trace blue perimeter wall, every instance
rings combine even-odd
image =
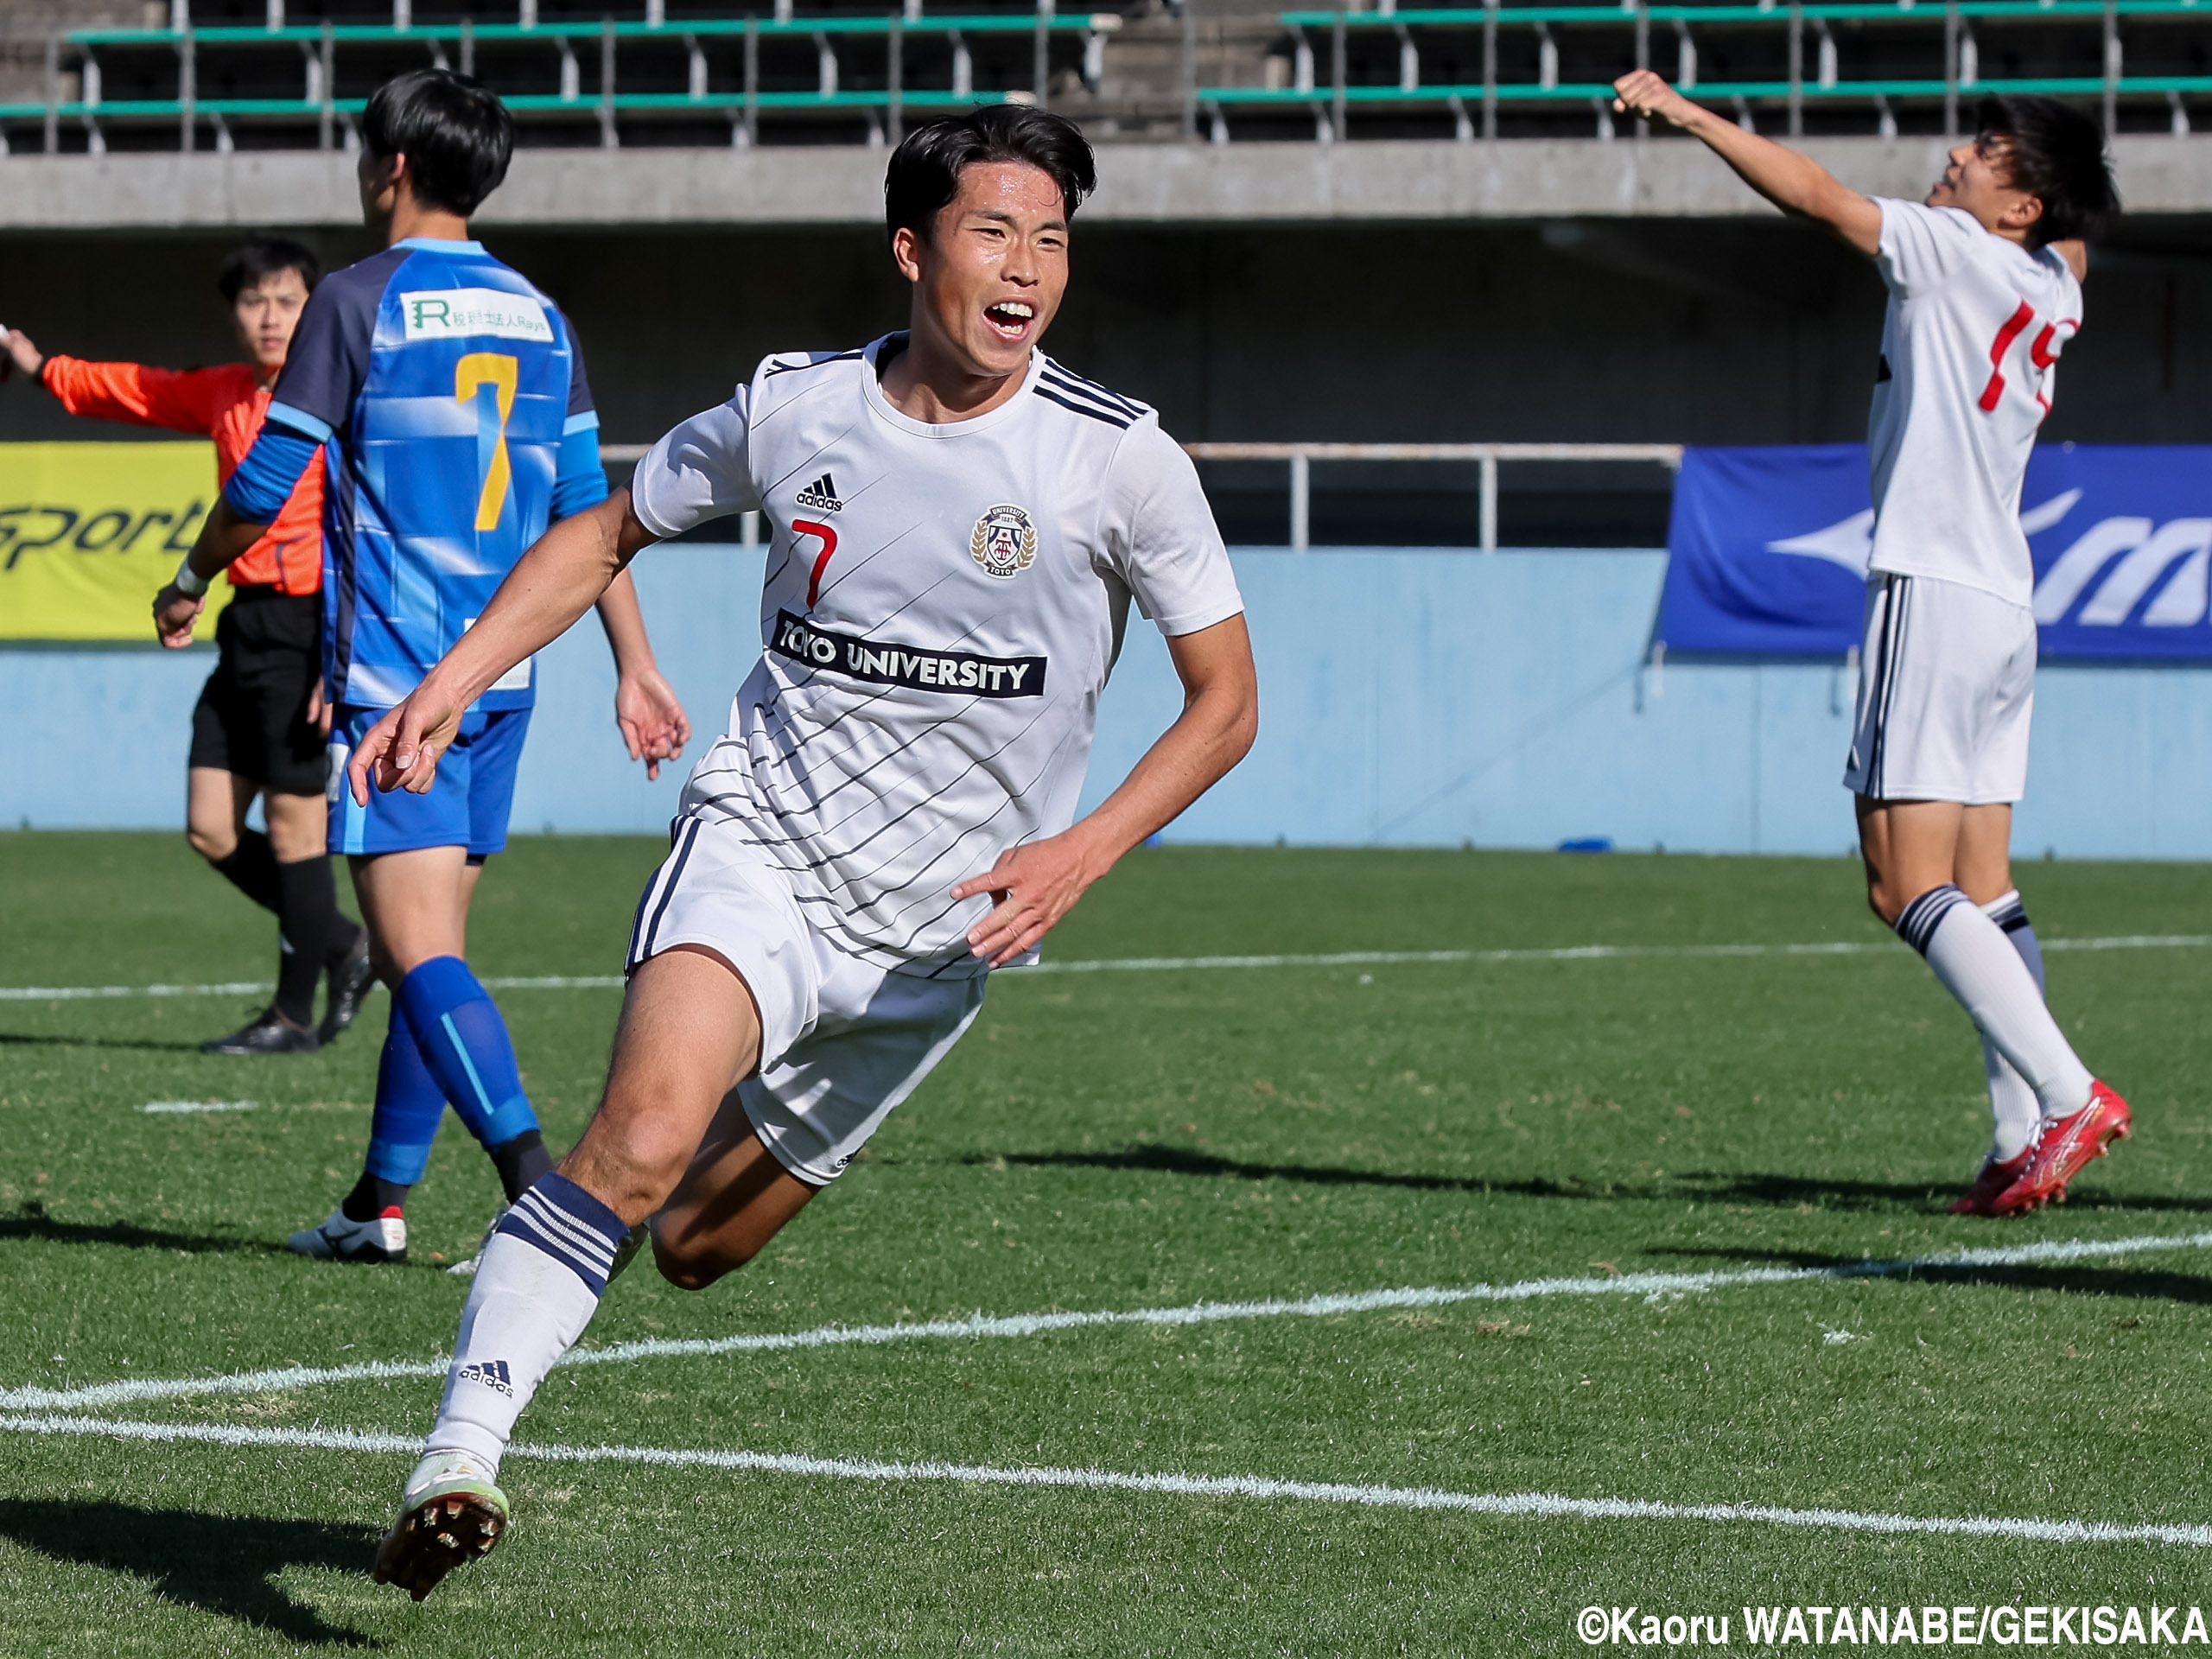
[[[1168,832],[1168,839],[1206,842],[1549,848],[1567,838],[1606,837],[1625,850],[1844,855],[1854,845],[1849,799],[1840,785],[1853,687],[1841,667],[1797,663],[1645,664],[1665,558],[1653,551],[1256,550],[1236,555],[1261,664],[1263,733],[1254,755]],[[2055,666],[2041,672],[2029,798],[2017,819],[2016,849],[2022,856],[2212,858],[2212,670]],[[0,824],[41,827],[180,828],[189,712],[213,653],[0,648]],[[611,719],[612,664],[595,621],[588,620],[543,655],[539,702],[515,805],[516,832],[663,832],[689,760],[650,785],[623,753]],[[698,730],[690,755],[725,726],[729,697],[758,655],[759,550],[682,544],[645,554],[637,574],[659,658]],[[1179,695],[1159,636],[1133,617],[1127,652],[1105,696],[1086,805],[1109,791],[1179,709]]]

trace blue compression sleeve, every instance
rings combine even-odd
[[[422,1059],[473,1135],[488,1149],[540,1127],[523,1088],[510,1036],[499,1012],[463,960],[443,956],[419,964],[402,982],[397,997],[416,1034]]]
[[[315,462],[320,441],[271,420],[264,423],[253,445],[223,490],[224,497],[239,517],[252,524],[273,524],[308,467]]]
[[[558,452],[557,467],[551,505],[551,516],[556,522],[605,501],[609,493],[599,453],[599,435],[594,419],[589,426],[576,425],[572,417],[571,429],[564,431]]]
[[[392,1000],[389,1031],[379,1064],[370,1147],[365,1167],[370,1175],[409,1186],[421,1180],[448,1103],[441,1086],[424,1064],[415,1034],[397,999]]]

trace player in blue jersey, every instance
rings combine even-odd
[[[550,524],[606,499],[592,400],[579,346],[567,320],[539,290],[467,237],[467,216],[503,180],[512,148],[512,118],[475,80],[430,68],[386,82],[367,105],[359,173],[365,219],[386,236],[385,250],[327,278],[304,312],[261,435],[234,474],[156,614],[164,634],[188,636],[207,581],[254,543],[320,452],[326,469],[324,654],[336,765],[385,709],[400,702],[480,614],[512,565]],[[474,703],[435,790],[376,796],[365,809],[332,791],[330,846],[348,855],[379,973],[394,995],[363,1176],[327,1221],[291,1236],[292,1248],[308,1255],[381,1262],[404,1258],[406,1192],[420,1178],[448,1102],[492,1155],[510,1201],[551,1168],[502,1017],[463,959],[468,906],[483,860],[501,849],[535,684],[525,662]],[[598,608],[618,663],[617,722],[651,776],[689,737],[682,707],[655,667],[633,588],[611,586]]]

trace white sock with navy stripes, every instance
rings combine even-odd
[[[1904,909],[1895,930],[1921,954],[1982,1033],[2033,1088],[2044,1118],[2069,1115],[2088,1103],[2093,1081],[2052,1018],[2028,969],[2001,927],[1970,902],[1956,887],[1947,883],[1920,895]]]
[[[483,1251],[468,1296],[437,1421],[426,1443],[426,1451],[461,1450],[485,1461],[494,1472],[522,1410],[554,1364],[580,1338],[594,1313],[627,1229],[617,1215],[582,1187],[556,1173],[541,1177],[504,1216]]]
[[[2042,1109],[2032,1088],[1986,1035],[1981,1042],[1993,1119],[1993,1159],[1999,1162],[2008,1161],[2024,1150],[2035,1135]],[[2048,995],[2039,947],[2017,889],[1979,907],[2005,932],[2034,979],[2039,994]]]

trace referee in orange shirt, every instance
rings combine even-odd
[[[226,572],[235,594],[217,624],[218,661],[194,710],[188,778],[188,840],[213,868],[279,919],[280,963],[275,1000],[264,1012],[238,1031],[201,1046],[213,1053],[257,1054],[312,1052],[350,1026],[373,978],[365,934],[339,910],[326,842],[325,761],[328,715],[321,697],[321,467],[304,474],[276,522]],[[218,281],[247,361],[181,372],[42,354],[20,329],[0,335],[0,352],[51,392],[71,414],[191,432],[214,441],[219,482],[227,480],[257,435],[303,307],[321,273],[309,249],[283,238],[253,238],[228,256]],[[246,812],[257,794],[264,798],[267,835],[245,827]],[[330,993],[320,1026],[314,1018],[315,985],[327,974]]]

